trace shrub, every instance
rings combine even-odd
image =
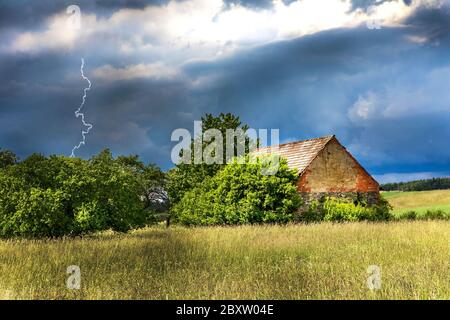
[[[324,221],[335,221],[339,222],[348,221],[354,221],[365,220],[369,218],[370,213],[370,209],[367,208],[360,204],[355,204],[347,199],[343,199],[331,197],[327,197],[323,205],[324,217]]]
[[[409,211],[405,213],[401,216],[401,219],[411,220],[415,220],[417,217],[417,213],[414,211]]]
[[[296,190],[297,173],[289,168],[284,160],[280,160],[278,171],[273,175],[262,175],[263,165],[261,161],[254,163],[239,163],[235,160],[226,166],[214,176],[205,180],[203,184],[185,193],[180,202],[175,205],[173,209],[174,216],[177,221],[185,225],[211,225],[215,224],[226,225],[253,223],[284,223],[292,220],[292,214],[300,207],[301,199]]]
[[[392,211],[392,207],[386,199],[381,196],[380,197],[379,202],[377,205],[370,207],[371,210],[369,216],[368,215],[368,220],[373,221],[388,221],[393,219]]]
[[[302,216],[302,220],[307,222],[312,221],[321,221],[319,220],[336,222],[353,221],[361,221],[365,220],[370,221],[387,221],[393,218],[390,211],[392,208],[386,200],[381,198],[379,204],[374,206],[367,206],[366,201],[352,201],[352,199],[331,197],[327,197],[321,202],[312,202],[306,212]]]
[[[441,210],[427,210],[424,214],[419,216],[418,219],[423,220],[445,220],[450,218],[450,214],[447,213]]]
[[[422,214],[417,214],[417,212],[415,211],[408,211],[400,215],[397,219],[398,220],[446,220],[450,219],[450,213],[440,210],[428,210]]]

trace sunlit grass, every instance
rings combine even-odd
[[[423,191],[403,192],[399,191],[383,192],[383,195],[393,207],[393,211],[394,215],[400,215],[408,211],[414,210],[419,215],[424,214],[428,210],[441,210],[450,214],[450,190],[434,190],[430,191]]]
[[[450,221],[421,221],[417,222],[332,224],[272,226],[212,227],[204,228],[154,227],[124,235],[107,233],[87,238],[37,241],[24,240],[0,241],[0,297],[10,299],[18,298],[37,299],[185,299],[360,299],[450,299]],[[379,265],[382,270],[382,289],[372,292],[366,286],[368,265]],[[69,265],[80,265],[82,277],[81,290],[68,290],[65,284],[67,278],[66,269]]]

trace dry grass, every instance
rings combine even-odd
[[[127,235],[107,234],[81,239],[34,241],[0,241],[0,297],[6,298],[55,299],[179,299],[183,298],[202,299],[437,299],[450,299],[450,221],[426,221],[383,224],[367,224],[363,223],[274,226],[250,226],[223,228],[219,227],[189,229],[178,227],[167,229],[157,227],[138,231]],[[66,269],[70,265],[81,266],[82,281],[80,290],[70,290],[65,287]],[[382,289],[373,292],[368,289],[366,283],[368,275],[366,271],[369,265],[379,265],[382,269]]]

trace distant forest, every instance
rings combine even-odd
[[[450,177],[445,178],[435,178],[423,180],[419,180],[407,182],[389,183],[381,185],[382,190],[389,191],[422,191],[431,190],[450,189]]]

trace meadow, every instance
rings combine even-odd
[[[450,221],[403,221],[386,223],[347,223],[339,224],[325,223],[305,225],[281,225],[188,228],[175,226],[168,228],[157,226],[124,234],[105,232],[84,238],[44,240],[9,240],[0,242],[0,297],[4,299],[289,299],[450,299]],[[66,287],[68,265],[78,265],[81,270],[81,289],[72,291]],[[381,267],[381,289],[371,291],[367,285],[367,269],[371,264]]]
[[[400,216],[409,211],[415,211],[419,216],[424,214],[428,210],[441,210],[450,215],[450,190],[434,190],[430,191],[412,191],[406,192],[398,191],[382,192],[383,195],[393,207],[393,214],[396,216]]]

